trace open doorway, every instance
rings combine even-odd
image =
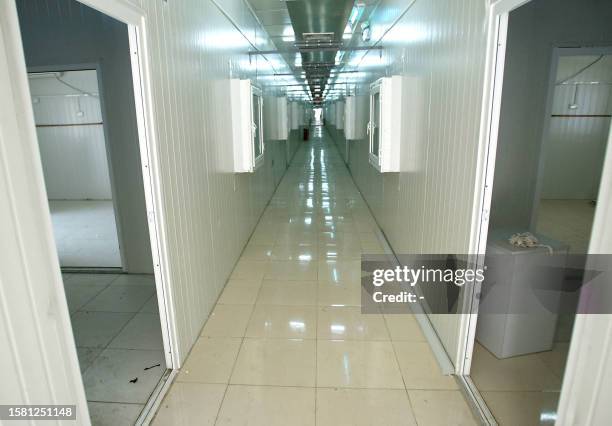
[[[612,78],[608,45],[612,39],[612,31],[607,23],[612,14],[612,4],[591,0],[577,3],[569,1],[532,0],[511,11],[507,21],[507,33],[502,36],[506,55],[496,68],[503,76],[494,89],[499,92],[499,126],[493,126],[494,152],[489,154],[488,175],[494,171],[489,221],[483,221],[488,267],[494,255],[510,274],[487,275],[480,296],[470,376],[479,400],[485,404],[491,421],[504,425],[530,425],[555,424],[580,292],[567,284],[585,282],[584,272],[573,263],[588,253],[600,184],[604,160],[610,133],[610,86]],[[546,293],[552,297],[546,300],[535,297],[537,288],[552,288],[564,290]],[[529,275],[533,264],[539,267],[537,275]]]
[[[314,126],[321,126],[323,123],[323,118],[324,120],[323,113],[323,109],[319,107],[320,108],[315,108],[313,109],[314,113]]]
[[[612,48],[558,48],[554,49],[549,92],[547,113],[537,182],[533,219],[535,229],[558,240],[567,242],[572,253],[586,253],[588,246],[610,128],[612,75]]]
[[[136,101],[142,102],[139,89],[132,84],[140,70],[132,68],[129,26],[76,0],[56,0],[51,8],[46,0],[16,0],[41,156],[55,237],[72,328],[92,424],[131,425],[150,414],[153,401],[163,387],[171,367],[169,328],[162,288],[160,262],[153,257],[161,251],[154,217],[148,214],[152,196],[150,171],[141,153],[150,150],[141,128],[144,113]]]
[[[97,69],[39,72],[30,72],[28,77],[40,151],[59,260],[62,268],[121,268],[122,264],[111,182]]]

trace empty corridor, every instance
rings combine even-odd
[[[442,375],[413,315],[361,314],[360,257],[362,253],[379,253],[383,251],[376,223],[329,137],[321,127],[314,127],[314,139],[300,148],[254,232],[201,334],[157,414],[153,424],[162,425],[218,424],[281,425],[427,425],[474,424],[474,420],[453,378]]]

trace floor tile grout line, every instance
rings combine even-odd
[[[248,329],[249,325],[254,313],[255,309],[255,303],[251,307],[251,311],[248,319],[245,326],[239,347],[237,352],[229,375],[224,393],[218,408],[216,416],[213,424],[216,425],[219,419],[224,402],[228,392],[232,376],[233,376],[238,360],[244,344],[246,331]],[[258,298],[261,291],[262,284],[260,284],[255,301]],[[216,303],[211,312],[212,312],[218,303],[218,299]]]
[[[415,424],[418,424],[414,407],[414,405],[410,396],[409,392],[404,375],[402,369],[399,357],[393,340],[392,339],[391,344],[392,348],[402,381],[404,385],[405,394],[409,404],[412,414],[413,419]],[[384,314],[381,314],[385,323],[388,332],[391,339],[391,333],[390,328],[388,324],[387,319]]]

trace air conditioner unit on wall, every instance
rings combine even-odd
[[[233,170],[238,173],[252,172],[264,162],[263,117],[263,100],[261,90],[253,85],[250,80],[230,79],[230,95],[232,124]]]
[[[366,93],[362,95],[352,95],[345,98],[344,129],[346,140],[365,140],[367,135],[366,130],[369,119],[369,94]]]
[[[383,77],[370,86],[370,116],[367,130],[369,137],[369,162],[382,173],[400,171],[400,148],[402,132],[403,88],[402,89],[403,80],[401,76]]]

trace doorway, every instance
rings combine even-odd
[[[148,417],[165,387],[174,366],[170,344],[171,322],[168,318],[160,254],[163,250],[163,241],[158,238],[157,219],[153,214],[153,168],[147,156],[151,149],[144,127],[145,116],[142,93],[140,58],[133,48],[136,31],[123,22],[74,0],[58,0],[51,10],[44,0],[16,0],[24,54],[29,73],[30,93],[37,127],[38,145],[42,160],[56,243],[62,269],[63,286],[69,310],[71,326],[92,424],[133,424]]]
[[[496,25],[497,64],[493,64],[491,120],[490,151],[485,155],[486,169],[480,235],[480,254],[487,253],[488,274],[476,300],[477,323],[473,328],[473,352],[468,355],[469,363],[466,381],[480,412],[490,424],[527,425],[555,424],[564,407],[559,404],[569,356],[581,286],[586,282],[583,270],[590,245],[600,189],[610,131],[610,84],[612,80],[608,45],[612,37],[605,18],[612,15],[612,5],[594,1],[578,3],[567,1],[532,0],[528,2],[517,1],[514,9],[492,22]],[[550,281],[557,289],[553,303],[548,304],[535,297],[534,276],[527,275],[529,265],[540,260],[549,262],[537,277],[538,283]],[[494,256],[514,273],[492,277],[490,265]]]
[[[108,157],[97,70],[92,69],[38,72],[29,72],[28,77],[39,145],[58,254],[62,268],[91,269],[121,268],[122,264]]]

